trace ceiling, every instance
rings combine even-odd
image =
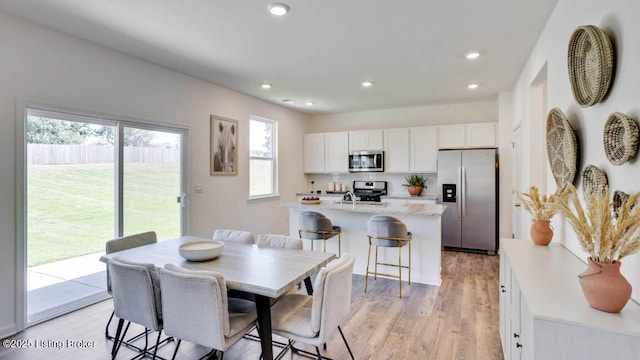
[[[288,4],[292,10],[283,17],[272,16],[267,10],[270,0],[0,0],[1,10],[115,50],[243,93],[310,114],[334,113],[495,99],[500,91],[512,89],[557,0],[320,0],[278,0]],[[472,62],[464,57],[471,51],[481,52],[481,56]],[[374,82],[371,88],[363,88],[360,84],[366,80]],[[475,91],[466,88],[471,82],[480,85]],[[269,83],[273,87],[268,90],[261,89],[261,83]],[[282,99],[292,99],[294,104],[283,103]],[[304,105],[308,101],[314,102],[313,106]]]

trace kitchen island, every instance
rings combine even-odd
[[[441,217],[447,205],[433,204],[389,203],[367,204],[358,203],[354,206],[350,203],[344,203],[337,201],[323,201],[319,204],[308,205],[297,202],[284,204],[280,206],[289,209],[289,235],[298,238],[298,217],[302,211],[315,211],[323,214],[331,220],[333,224],[341,227],[342,235],[342,253],[348,252],[356,258],[354,273],[364,275],[366,270],[368,246],[367,227],[367,222],[370,217],[376,215],[384,215],[393,216],[404,222],[413,236],[412,240],[411,277],[412,282],[435,285],[440,285],[441,281],[440,273],[441,263]],[[380,248],[379,255],[379,262],[397,263],[397,250],[390,248]],[[327,241],[327,251],[338,254],[338,243],[337,238],[332,238]],[[408,248],[402,248],[402,264],[408,264]],[[304,249],[311,249],[311,240],[304,239]],[[397,273],[397,269],[391,268],[379,268],[384,272]],[[314,249],[322,249],[322,241],[316,241]],[[407,270],[403,268],[403,280],[407,278]],[[374,254],[372,250],[372,263]]]

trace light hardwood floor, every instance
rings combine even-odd
[[[442,253],[442,283],[440,287],[419,284],[403,285],[403,299],[398,298],[397,280],[386,279],[370,280],[368,293],[363,292],[364,276],[354,275],[351,315],[342,327],[357,359],[447,360],[460,359],[497,360],[503,359],[498,327],[499,307],[499,257],[446,251]],[[53,348],[7,349],[0,345],[0,358],[20,360],[27,359],[110,359],[109,352],[112,343],[104,339],[104,326],[112,309],[112,301],[108,300],[30,328],[12,338],[37,342],[48,341]],[[259,343],[243,339],[225,353],[224,359],[258,359],[260,354]],[[327,345],[326,355],[338,359],[348,359],[348,354],[336,329],[331,335]],[[183,342],[177,359],[196,359],[206,353],[208,349]],[[83,340],[89,342],[89,347],[67,347],[66,340]],[[174,344],[170,343],[159,351],[160,355],[167,357],[173,352]],[[130,359],[135,353],[123,347],[117,358]],[[289,353],[283,358],[288,360],[305,358]],[[312,349],[299,344],[301,348]]]

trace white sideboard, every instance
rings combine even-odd
[[[586,269],[586,264],[554,240],[549,246],[536,246],[531,241],[502,238],[501,242],[500,275],[500,331],[505,360],[534,359],[547,360],[551,359],[574,360],[597,359],[612,359],[623,360],[640,359],[640,307],[631,300],[619,314],[606,313],[590,307],[582,293],[577,276]]]

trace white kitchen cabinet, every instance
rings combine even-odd
[[[322,133],[315,133],[313,134],[304,134],[304,173],[325,173],[325,135]]]
[[[325,148],[325,173],[348,173],[349,139],[348,132],[333,132],[324,134]]]
[[[554,240],[549,246],[536,246],[530,241],[502,238],[501,243],[500,276],[500,331],[505,360],[562,359],[574,360],[591,359],[639,359],[640,348],[640,306],[631,300],[619,314],[611,314],[594,309],[589,306],[580,288],[577,275],[586,269],[586,264]]]
[[[493,147],[497,147],[497,139],[496,134],[497,132],[496,123],[476,123],[470,124],[447,125],[438,127],[439,149],[464,148]]]
[[[401,128],[399,129],[384,129],[384,136],[385,166],[385,172],[408,173],[410,170],[410,157],[409,134],[409,128]]]
[[[438,146],[438,127],[419,127],[419,128],[410,128],[410,166],[409,171],[415,173],[437,173]]]
[[[349,131],[349,151],[366,150],[382,150],[384,146],[383,139],[383,130],[366,130],[362,131]]]

